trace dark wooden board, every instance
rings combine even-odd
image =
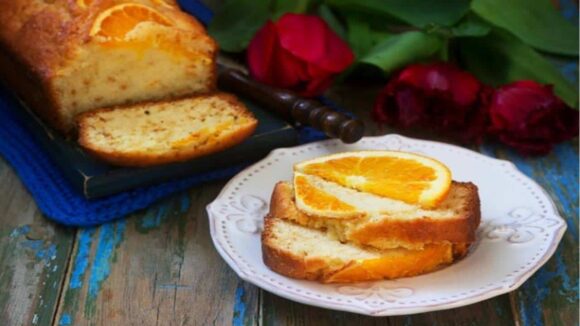
[[[34,137],[38,144],[44,149],[74,187],[87,198],[94,198],[111,195],[131,189],[153,185],[223,168],[234,166],[238,164],[255,161],[265,156],[274,148],[291,146],[297,143],[297,130],[282,119],[247,100],[242,99],[260,122],[254,134],[242,143],[224,151],[214,154],[194,159],[188,161],[143,168],[116,167],[103,162],[91,156],[80,147],[74,139],[67,139],[49,127],[31,111],[14,99],[12,106],[20,121]],[[3,91],[0,96],[10,96],[7,92]]]

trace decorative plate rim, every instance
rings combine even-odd
[[[547,191],[532,179],[517,169],[516,165],[509,161],[490,157],[472,150],[450,144],[427,140],[415,139],[396,134],[389,134],[380,136],[364,137],[364,141],[375,141],[399,138],[403,142],[434,145],[449,150],[462,152],[510,170],[520,178],[530,183],[540,192],[550,205],[545,210],[548,216],[555,218],[558,222],[559,226],[551,232],[549,244],[545,252],[535,263],[509,279],[505,278],[494,283],[485,291],[461,298],[443,301],[439,303],[429,304],[418,303],[414,305],[397,308],[391,307],[382,308],[357,305],[352,305],[326,300],[320,295],[315,298],[292,292],[283,288],[281,283],[276,285],[274,280],[269,280],[255,272],[248,270],[229,253],[225,245],[217,235],[218,228],[216,224],[220,214],[215,207],[225,197],[226,191],[250,170],[262,165],[280,153],[285,151],[298,150],[319,145],[323,147],[339,143],[339,140],[331,139],[290,147],[274,149],[266,157],[241,171],[229,180],[213,201],[205,207],[210,221],[210,235],[215,248],[225,261],[236,273],[240,278],[270,292],[287,299],[305,304],[324,308],[350,312],[372,316],[390,316],[420,313],[455,308],[475,303],[510,292],[518,288],[549,260],[556,250],[567,228],[567,223],[559,213],[556,205]],[[339,286],[336,284],[327,284],[326,286]],[[366,282],[366,284],[373,284],[377,282]]]

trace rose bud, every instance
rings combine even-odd
[[[266,84],[294,90],[303,96],[311,97],[322,94],[330,85],[336,75],[344,70],[353,62],[354,56],[348,45],[334,33],[322,19],[316,16],[289,13],[284,15],[275,23],[268,21],[256,34],[250,42],[247,52],[248,65],[251,75],[257,80]]]
[[[573,138],[578,135],[579,127],[579,112],[566,105],[562,100],[555,96],[550,86],[545,86],[533,81],[523,80],[501,87],[493,95],[489,108],[490,120],[491,120],[490,133],[496,135],[501,142],[513,147],[523,154],[539,155],[548,153],[556,143]]]
[[[448,63],[439,62],[430,64],[417,64],[408,66],[391,78],[376,100],[373,111],[373,117],[377,122],[405,128],[416,127],[433,130],[458,139],[464,142],[481,142],[486,129],[487,118],[484,105],[492,92],[489,88],[483,85],[472,75]]]

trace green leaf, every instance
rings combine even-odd
[[[444,44],[443,40],[438,36],[416,31],[412,31],[392,36],[372,48],[368,54],[362,57],[360,61],[380,67],[384,71],[389,73],[408,64],[428,58],[439,51]]]
[[[318,9],[318,13],[321,18],[327,23],[334,32],[342,38],[346,40],[346,30],[342,23],[339,20],[332,11],[327,5],[322,4]]]
[[[238,52],[244,50],[253,36],[266,22],[270,15],[268,0],[230,0],[221,7],[208,27],[208,32],[218,43],[221,49],[228,52]]]
[[[497,86],[524,79],[531,79],[541,83],[554,85],[554,92],[572,107],[577,107],[578,101],[578,88],[570,84],[550,61],[530,47],[514,37],[504,32],[495,31],[487,36],[479,38],[464,38],[458,41],[460,59],[466,68],[484,82],[493,86]]]
[[[451,28],[451,34],[456,37],[482,36],[488,35],[491,30],[491,26],[487,23],[477,16],[472,14],[468,14],[455,26]]]
[[[566,21],[556,10],[549,0],[474,0],[472,3],[472,8],[474,12],[493,24],[509,31],[526,43],[540,50],[557,54],[572,55],[578,55],[579,45],[578,40],[579,36],[578,27]]]
[[[332,7],[337,7],[344,13],[356,12],[364,14],[380,14],[386,17],[395,17],[414,26],[422,28],[432,24],[451,26],[461,19],[469,9],[469,0],[438,0],[436,1],[422,0],[328,0],[326,2]]]
[[[272,16],[273,20],[276,20],[286,13],[305,13],[308,9],[310,5],[310,0],[272,0]]]
[[[363,18],[356,15],[351,15],[346,17],[348,30],[347,35],[347,39],[351,47],[357,58],[360,58],[367,54],[371,49],[379,43],[386,40],[387,38],[391,36],[388,32],[378,30],[374,30],[370,25],[368,21]]]

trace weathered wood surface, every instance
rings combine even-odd
[[[210,239],[205,207],[217,194],[225,182],[210,183],[164,200],[146,210],[120,221],[92,229],[74,230],[56,226],[42,217],[28,194],[10,168],[0,160],[0,298],[0,325],[295,325],[528,325],[578,325],[578,145],[576,141],[560,145],[550,156],[539,158],[524,158],[500,145],[486,144],[477,149],[488,155],[510,160],[547,190],[568,222],[568,230],[554,257],[518,290],[509,294],[457,309],[407,316],[376,318],[312,307],[292,302],[261,290],[239,279],[218,255]],[[368,114],[378,87],[352,86],[335,89],[331,97],[345,107],[353,109],[368,122]],[[369,122],[368,135],[382,134],[388,132]]]
[[[243,309],[242,316],[257,316],[258,289],[243,284],[215,251],[211,242],[205,206],[217,195],[224,183],[214,183],[162,201],[143,212],[131,216],[127,219],[92,229],[79,230],[56,320],[62,325],[227,325],[240,316],[239,296],[245,296],[249,302]]]
[[[551,155],[540,158],[524,158],[502,147],[482,146],[481,152],[511,161],[523,172],[539,183],[551,196],[557,206],[561,216],[566,219],[568,228],[554,256],[519,289],[512,293],[512,306],[521,325],[578,325],[578,292],[579,288],[578,279],[578,213],[579,192],[578,194],[579,164],[578,141],[558,145]]]
[[[51,325],[53,318],[74,238],[74,230],[59,227],[48,221],[40,214],[29,194],[24,188],[10,167],[0,157],[0,325]]]

